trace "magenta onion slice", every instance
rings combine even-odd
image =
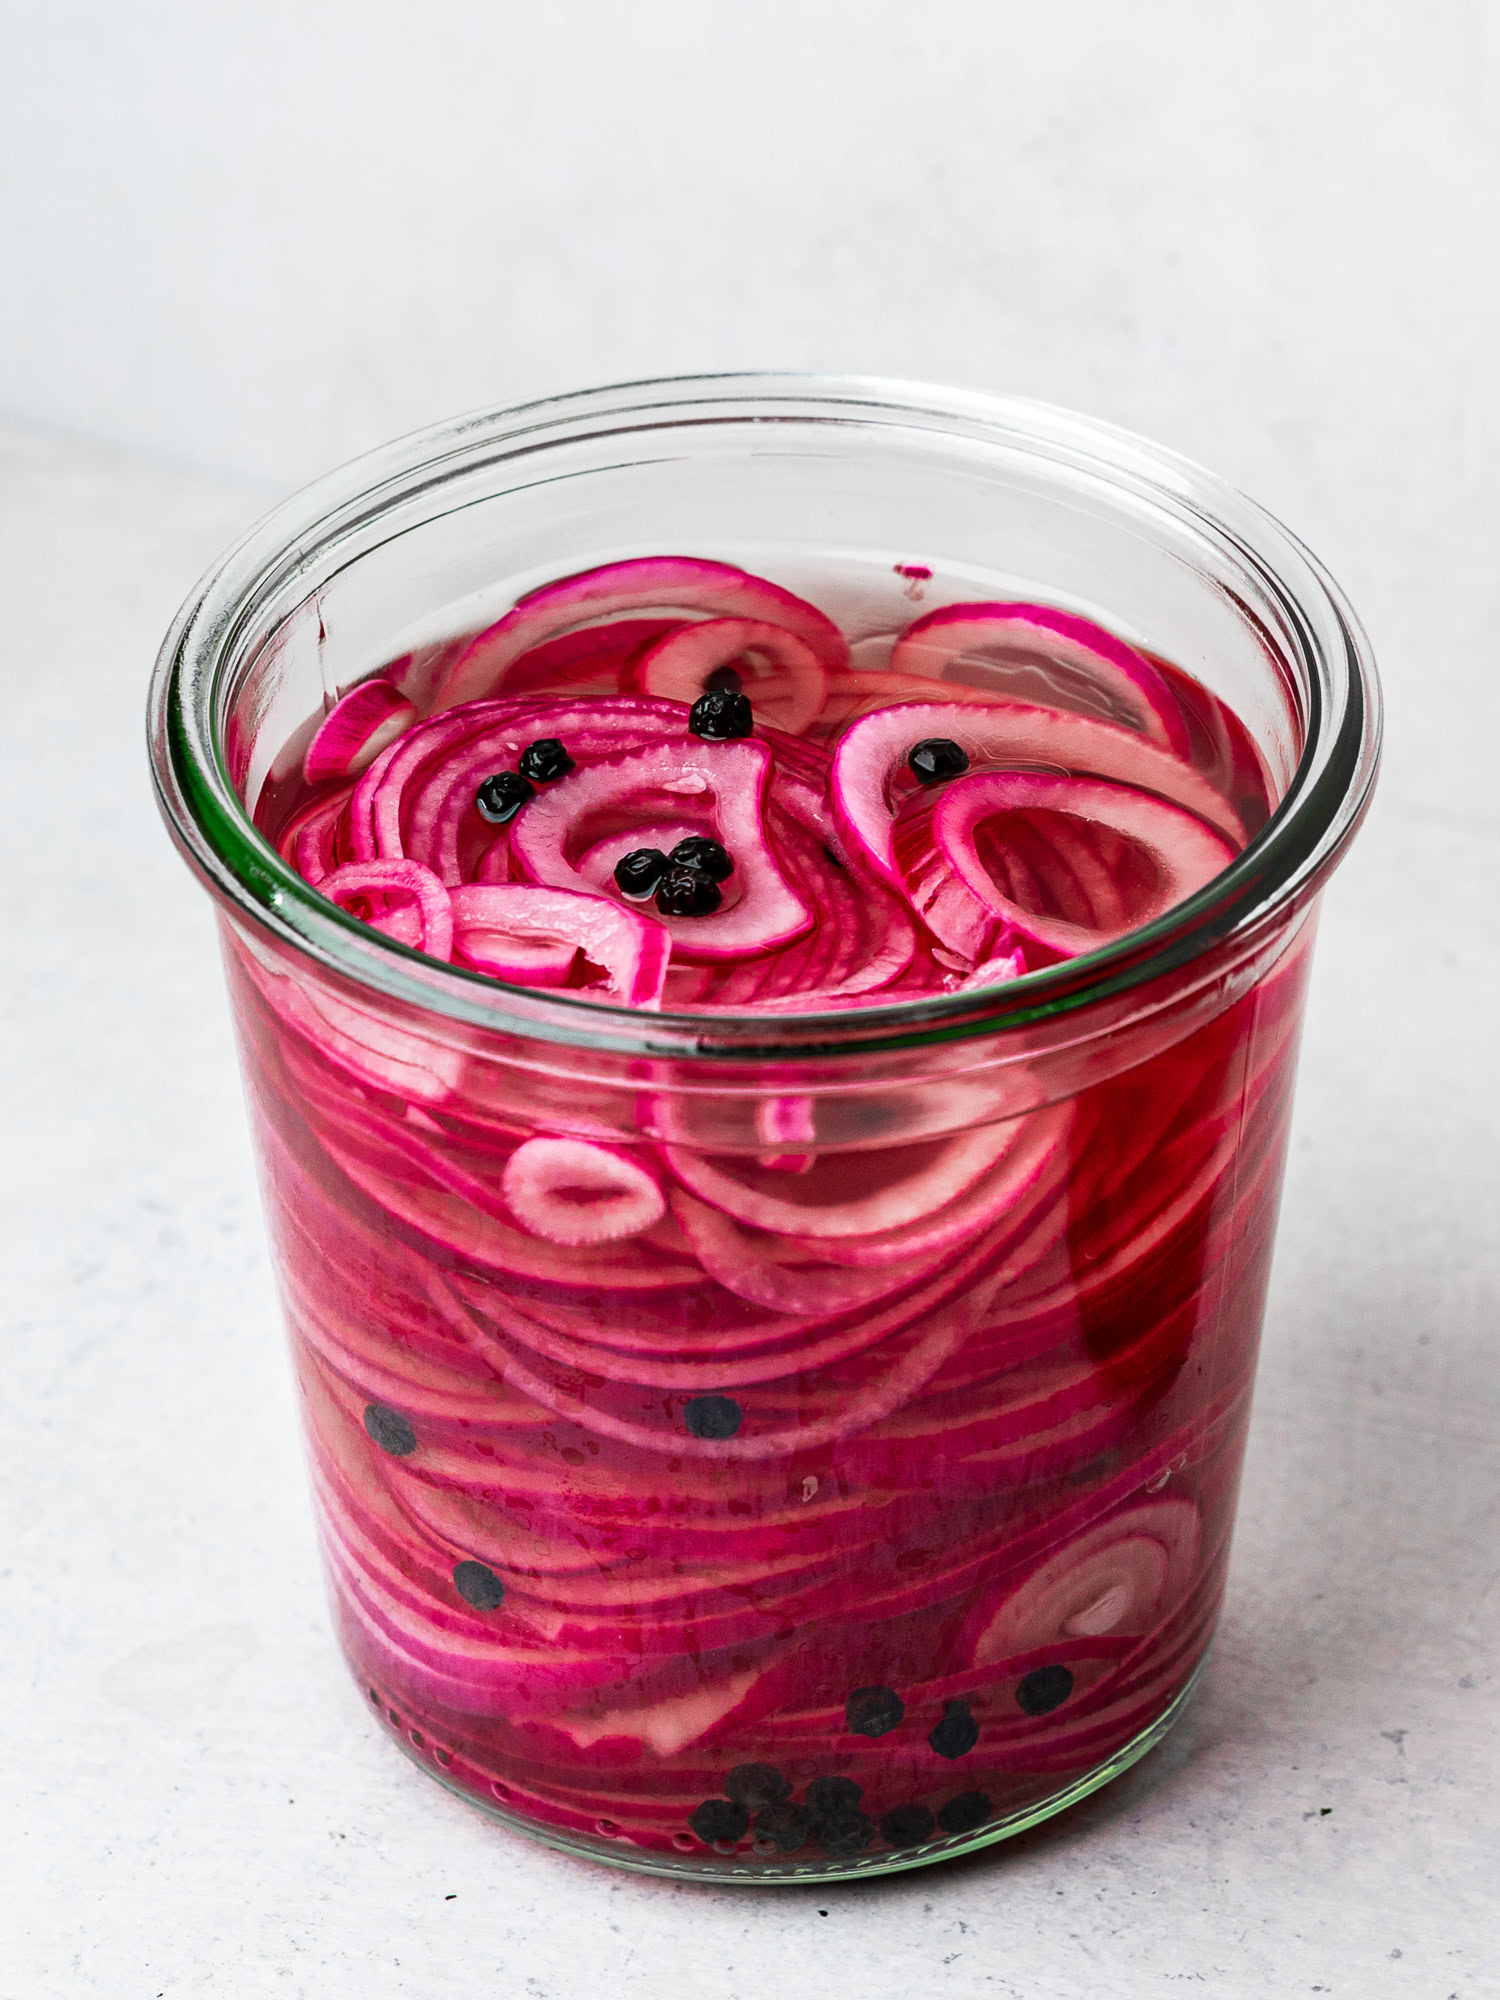
[[[1026,968],[1024,952],[1018,948],[987,960],[958,982],[956,990],[962,992],[982,990],[991,986],[1002,984],[1024,975]]]
[[[677,704],[632,697],[573,697],[550,699],[535,697],[477,703],[427,718],[377,759],[358,783],[350,807],[350,846],[355,859],[408,855],[434,868],[451,886],[463,879],[460,850],[464,827],[494,834],[478,820],[473,797],[483,777],[513,764],[527,743],[546,733],[565,737],[579,761],[681,733],[684,713]]]
[[[453,914],[448,891],[432,871],[416,861],[397,859],[347,863],[326,876],[319,886],[322,894],[330,900],[373,923],[404,902],[414,907],[418,922],[414,936],[400,938],[427,955],[445,961],[450,958],[453,940]]]
[[[829,1153],[819,1156],[808,1170],[795,1176],[774,1172],[740,1156],[704,1154],[673,1146],[666,1149],[669,1162],[683,1184],[705,1202],[753,1228],[813,1239],[859,1236],[904,1228],[927,1218],[965,1192],[995,1167],[1023,1136],[1018,1124],[982,1127],[944,1139],[866,1153]]]
[[[542,987],[560,987],[566,984],[579,956],[574,943],[546,936],[524,937],[507,930],[481,924],[456,929],[454,961],[495,979],[512,984]]]
[[[445,1102],[454,1095],[463,1069],[461,1055],[341,996],[330,986],[300,980],[273,963],[262,964],[248,945],[239,957],[240,966],[262,1004],[269,1010],[284,1046],[284,1057],[300,1072],[299,1043],[315,1053],[319,1069],[342,1083],[388,1092],[420,1104]]]
[[[568,1137],[534,1137],[517,1148],[503,1169],[502,1186],[507,1204],[518,1223],[534,1235],[565,1246],[597,1245],[636,1236],[660,1220],[666,1211],[660,1185],[640,1163],[622,1149]]]
[[[674,698],[690,705],[712,686],[734,684],[718,677],[732,673],[752,705],[757,721],[796,736],[814,718],[823,703],[827,684],[826,670],[813,647],[783,626],[751,619],[716,618],[686,625],[660,639],[636,659],[629,671],[627,684],[650,696]]]
[[[913,798],[895,823],[895,858],[914,908],[941,942],[974,961],[1013,951],[1019,941],[1067,958],[1106,944],[1153,922],[1204,886],[1232,860],[1235,850],[1224,837],[1185,810],[1128,786],[1043,772],[977,771]]]
[[[556,1717],[554,1726],[564,1731],[585,1754],[606,1738],[629,1738],[648,1747],[658,1757],[671,1758],[699,1741],[744,1709],[746,1697],[763,1675],[759,1666],[744,1670],[724,1682],[708,1684],[682,1694],[624,1708],[610,1708],[596,1714]]]
[[[830,787],[836,825],[845,851],[888,882],[900,883],[894,850],[894,818],[902,802],[918,789],[905,761],[916,743],[935,738],[956,741],[973,766],[1046,767],[1108,780],[1151,792],[1193,813],[1238,843],[1245,835],[1237,815],[1215,788],[1187,764],[1128,729],[1096,719],[1022,704],[906,703],[862,717],[849,726],[835,749]]]
[[[805,643],[826,668],[837,671],[847,661],[847,646],[837,626],[812,605],[764,579],[729,564],[693,557],[644,557],[602,566],[549,583],[521,598],[509,613],[476,637],[452,665],[438,688],[433,707],[444,708],[497,692],[504,684],[511,663],[534,646],[589,625],[628,616],[675,617],[683,614],[746,619],[780,626]]]
[[[605,972],[609,996],[626,1005],[646,1009],[659,1008],[671,951],[671,940],[664,925],[646,914],[583,892],[512,883],[463,885],[450,892],[456,955],[476,969],[515,983],[554,986],[567,981],[578,953]]]
[[[303,758],[303,777],[311,786],[357,776],[417,720],[417,707],[383,674],[361,682],[344,694],[320,723],[309,742]]]
[[[651,845],[665,822],[713,834],[733,857],[734,871],[723,885],[723,907],[708,916],[662,918],[677,953],[687,960],[721,960],[770,951],[790,942],[814,924],[812,911],[782,873],[767,843],[763,806],[771,774],[771,752],[756,739],[712,743],[689,735],[579,768],[538,794],[513,821],[510,849],[513,862],[538,883],[619,898],[611,874],[615,859],[631,846]]]
[[[672,1207],[691,1248],[711,1278],[748,1302],[790,1314],[831,1315],[865,1307],[918,1281],[930,1270],[930,1260],[925,1254],[894,1264],[862,1268],[818,1262],[774,1235],[748,1232],[727,1214],[699,1202],[679,1190],[673,1192]]]
[[[507,1222],[510,1207],[472,1176],[443,1170],[437,1154],[420,1155],[415,1146],[360,1147],[325,1131],[320,1140],[340,1171],[385,1212],[442,1252],[507,1284],[530,1281],[611,1295],[681,1287],[697,1276],[696,1264],[662,1239],[662,1228],[637,1234],[627,1250],[612,1250],[608,1245],[561,1247]]]
[[[877,1424],[914,1396],[961,1342],[968,1330],[961,1312],[952,1309],[913,1340],[887,1374],[839,1398],[826,1415],[811,1419],[800,1397],[789,1400],[783,1421],[766,1430],[723,1437],[703,1437],[616,1414],[593,1400],[580,1409],[576,1368],[567,1372],[571,1379],[561,1386],[546,1368],[522,1357],[493,1331],[476,1324],[474,1339],[506,1382],[561,1416],[585,1416],[590,1432],[648,1452],[725,1461],[784,1458],[793,1452],[812,1451]],[[637,1408],[642,1403],[638,1393],[628,1401]]]
[[[830,679],[823,705],[807,732],[807,739],[820,745],[834,739],[852,722],[869,713],[883,711],[897,703],[931,701],[935,693],[931,679],[913,674],[896,676],[880,670],[857,668]],[[991,708],[1008,704],[1006,696],[948,681],[941,686],[944,702],[976,708]]]
[[[885,1224],[868,1233],[831,1234],[825,1231],[799,1233],[790,1221],[779,1241],[788,1256],[813,1256],[872,1269],[921,1257],[941,1259],[990,1229],[1004,1228],[997,1241],[1012,1245],[1021,1232],[1046,1223],[1066,1160],[1071,1117],[1066,1107],[1032,1114],[1013,1127],[988,1128],[998,1134],[1013,1129],[1016,1140],[983,1166],[961,1191],[903,1224]],[[1027,1266],[1030,1258],[1016,1260],[1016,1271]]]
[[[353,785],[345,785],[333,794],[295,816],[283,832],[278,843],[279,851],[312,887],[319,887],[325,877],[347,857],[340,850]]]
[[[1162,673],[1142,654],[1090,619],[1040,604],[979,602],[949,605],[913,622],[894,646],[889,663],[890,672],[962,681],[968,668],[977,686],[1037,706],[1056,707],[1132,727],[1182,758],[1188,754],[1189,738],[1182,714]]]
[[[985,1616],[972,1645],[974,1665],[983,1665],[1050,1645],[1054,1640],[1147,1632],[1186,1588],[1196,1567],[1200,1536],[1199,1508],[1186,1497],[1166,1496],[1131,1507],[1084,1531],[1047,1557],[1021,1581],[1008,1587],[997,1608]]]
[[[505,697],[576,695],[587,690],[602,694],[619,693],[636,658],[683,625],[682,619],[658,618],[621,618],[548,639],[516,657],[506,670],[504,684]]]

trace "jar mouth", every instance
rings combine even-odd
[[[1024,1029],[1124,996],[1226,944],[1254,945],[1312,897],[1353,836],[1367,808],[1379,760],[1380,698],[1369,642],[1339,589],[1301,543],[1264,510],[1195,464],[1128,432],[1042,403],[874,378],[760,373],[666,378],[589,390],[453,419],[368,453],[296,494],[251,529],[194,588],[165,639],[152,680],[149,727],[154,782],[166,823],[185,857],[231,912],[363,987],[483,1030],[628,1055],[779,1059],[913,1048]],[[1225,871],[1152,924],[1085,955],[988,989],[829,1012],[651,1013],[583,997],[519,988],[423,957],[326,901],[261,836],[230,778],[223,738],[229,691],[258,608],[304,579],[309,592],[353,560],[382,522],[479,468],[511,462],[530,480],[547,479],[545,455],[552,447],[740,423],[764,450],[776,424],[923,433],[930,442],[1001,447],[1113,488],[1226,552],[1276,607],[1302,713],[1303,746],[1279,805]]]

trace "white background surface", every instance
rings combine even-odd
[[[1496,1200],[1500,678],[1500,9],[1486,0],[1114,5],[636,4],[42,4],[0,0],[0,409],[0,605],[5,1279],[0,1305],[1,1998],[372,1995],[735,2000],[901,1993],[1049,2000],[1189,1992],[1478,2000],[1500,1991],[1496,1662],[1500,1639],[1500,1206]],[[1205,1692],[1167,1750],[1085,1809],[994,1856],[878,1886],[747,1896],[619,1879],[509,1840],[411,1771],[366,1724],[326,1633],[206,911],[152,818],[137,721],[149,655],[192,575],[277,491],[381,437],[469,405],[646,372],[745,364],[858,367],[1038,393],[1147,430],[1225,471],[1291,521],[1331,563],[1368,619],[1388,678],[1393,735],[1381,802],[1327,909],[1231,1604]]]

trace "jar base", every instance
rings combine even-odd
[[[1159,1717],[1102,1763],[1051,1795],[969,1833],[933,1840],[904,1852],[861,1855],[833,1863],[826,1859],[764,1863],[729,1859],[707,1863],[685,1856],[680,1860],[634,1853],[619,1844],[589,1841],[543,1827],[480,1799],[429,1761],[422,1751],[396,1738],[397,1745],[422,1771],[484,1817],[547,1848],[630,1872],[670,1879],[732,1886],[817,1885],[887,1875],[940,1863],[982,1850],[1038,1826],[1093,1794],[1130,1769],[1163,1741],[1189,1704],[1209,1661],[1207,1650],[1187,1682]]]

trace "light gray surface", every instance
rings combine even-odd
[[[0,403],[9,411],[292,484],[388,437],[468,407],[635,376],[727,367],[857,369],[1041,396],[1156,435],[1234,477],[1311,532],[1324,505],[1355,525],[1345,544],[1417,549],[1461,512],[1494,525],[1500,270],[1500,9],[1493,0],[1065,0],[757,0],[753,7],[688,0],[441,0],[0,0]]]
[[[746,2000],[909,1994],[1060,2000],[1173,1993],[1482,2000],[1497,1984],[1496,1640],[1500,1638],[1495,1015],[1500,983],[1500,848],[1494,802],[1500,704],[1474,663],[1432,661],[1415,610],[1375,591],[1398,729],[1383,801],[1333,892],[1324,923],[1263,1373],[1228,1609],[1205,1689],[1167,1749],[1087,1807],[987,1858],[854,1889],[727,1893],[613,1876],[502,1835],[405,1764],[373,1731],[335,1655],[324,1617],[206,904],[169,849],[148,799],[138,714],[157,636],[195,573],[260,506],[262,497],[27,431],[0,433],[0,811],[4,816],[6,1254],[0,1420],[3,2000],[513,1995],[530,2000]]]

